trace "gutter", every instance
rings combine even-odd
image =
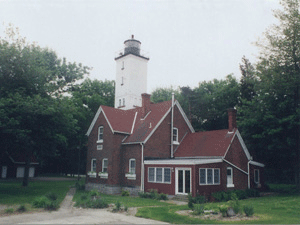
[[[248,189],[250,189],[250,164],[251,160],[249,160],[248,163],[247,167],[248,165]]]
[[[174,158],[173,142],[173,135],[174,135],[173,131],[174,125],[173,126],[174,114],[174,93],[172,93],[172,103],[171,118],[171,158]]]
[[[144,144],[142,143],[140,143],[141,147],[142,154],[140,155],[142,155],[141,158],[141,191],[144,192]]]

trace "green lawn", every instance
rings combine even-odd
[[[223,221],[207,220],[203,220],[196,218],[192,218],[188,216],[178,215],[175,211],[188,209],[188,206],[175,206],[157,207],[153,208],[147,207],[139,209],[136,216],[153,219],[176,224],[204,224],[202,223],[211,224],[215,223],[244,224],[300,224],[300,194],[296,195],[283,195],[255,198],[243,200],[240,201],[241,205],[253,205],[255,212],[254,216],[260,217],[258,220],[242,221],[236,221],[238,222],[231,221],[227,222]],[[219,205],[225,204],[223,203],[205,203],[205,208],[213,208],[217,209]]]
[[[0,181],[0,204],[12,205],[17,204],[31,204],[36,197],[42,196],[50,192],[57,194],[59,204],[63,200],[70,187],[77,182],[73,180],[68,181],[30,181],[28,187],[23,187],[21,181]]]

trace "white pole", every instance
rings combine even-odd
[[[172,93],[172,101],[171,116],[171,158],[175,157],[173,155],[173,135],[174,135],[173,131],[174,125],[173,126],[174,116],[174,93]]]

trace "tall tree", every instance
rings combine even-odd
[[[31,44],[26,42],[25,38],[20,37],[12,26],[7,29],[7,39],[0,39],[0,130],[2,151],[20,151],[26,156],[25,173],[23,182],[23,186],[28,186],[28,179],[30,160],[31,154],[55,154],[58,145],[66,145],[67,141],[67,137],[74,133],[79,128],[76,126],[77,121],[73,116],[72,111],[74,110],[73,106],[62,94],[70,89],[74,83],[88,73],[88,68],[76,63],[67,63],[65,59],[59,59],[54,51]]]
[[[237,80],[231,75],[227,75],[226,80],[219,80],[215,79],[212,81],[206,82],[206,81],[199,83],[199,86],[193,89],[193,92],[191,97],[193,125],[196,130],[207,130],[228,129],[228,121],[227,108],[234,108],[238,103],[239,90],[239,86]]]
[[[243,131],[250,131],[253,145],[259,148],[259,153],[264,155],[264,159],[267,164],[267,168],[272,168],[276,173],[276,177],[280,177],[288,182],[291,178],[288,173],[293,169],[297,184],[300,189],[300,144],[299,140],[300,136],[299,129],[300,122],[299,97],[300,72],[299,68],[300,64],[300,20],[299,9],[300,5],[298,0],[281,0],[282,9],[274,11],[274,16],[278,19],[279,23],[272,26],[265,32],[263,37],[257,44],[261,51],[256,68],[259,84],[256,89],[256,95],[248,105],[248,111],[244,107],[242,110],[245,116],[242,123]],[[251,127],[254,128],[251,133]]]

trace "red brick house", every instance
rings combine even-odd
[[[88,141],[86,189],[96,188],[106,193],[120,193],[122,189],[126,189],[133,193],[154,189],[170,195],[185,195],[189,193],[204,195],[208,195],[213,192],[224,190],[254,188],[263,188],[263,169],[264,165],[253,161],[236,126],[236,110],[229,110],[229,129],[196,133],[178,102],[173,100],[155,104],[150,103],[150,95],[141,93],[147,93],[147,63],[149,59],[141,54],[140,48],[141,42],[132,38],[124,42],[125,46],[124,52],[120,52],[116,58],[115,108],[104,106],[100,106],[87,132]]]
[[[263,164],[253,161],[236,126],[236,110],[229,110],[229,129],[195,133],[193,128],[187,118],[178,101],[174,101],[174,108],[171,101],[154,104],[150,103],[150,95],[142,94],[142,107],[137,107],[133,109],[125,110],[104,106],[100,106],[88,131],[87,181],[86,185],[88,189],[96,188],[106,193],[120,193],[122,189],[129,190],[133,193],[154,189],[170,195],[191,194],[209,195],[213,192],[236,189],[263,188]]]

